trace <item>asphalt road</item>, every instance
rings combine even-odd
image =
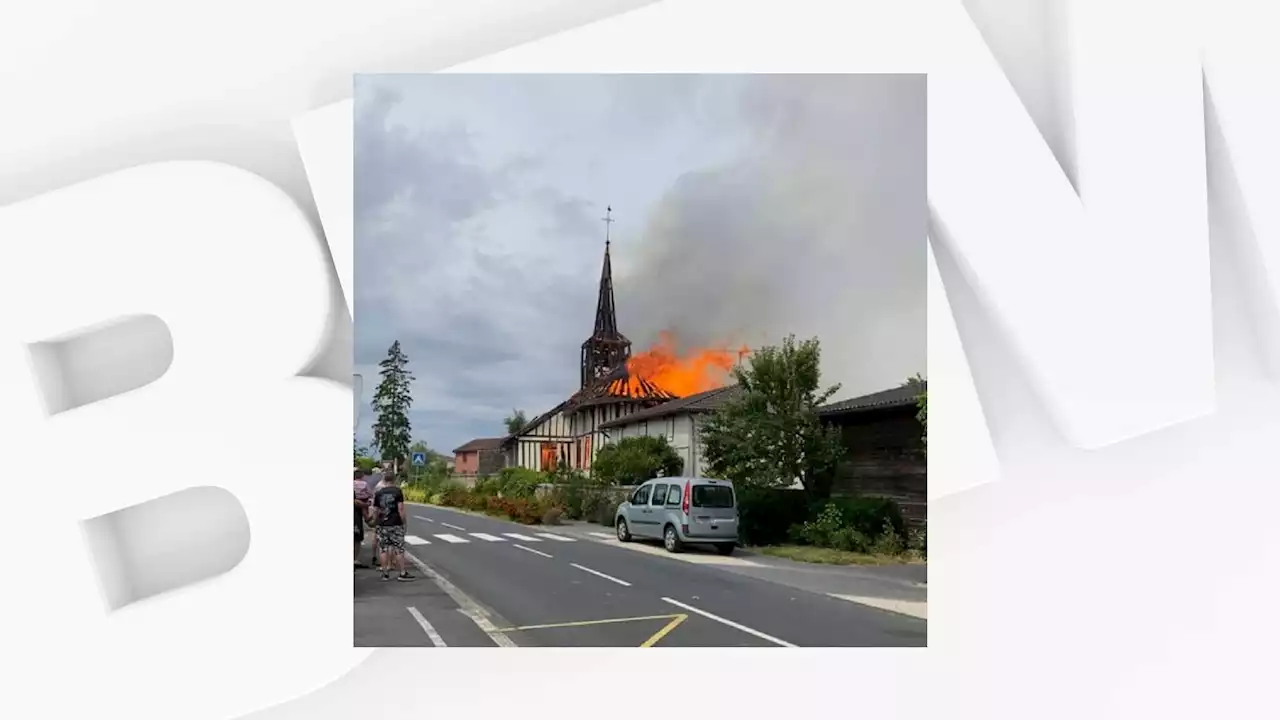
[[[375,570],[354,571],[354,642],[361,647],[425,646],[446,647],[539,646],[548,647],[849,647],[925,646],[927,622],[707,565],[596,542],[548,528],[533,527],[426,506],[409,507],[408,552],[416,559],[413,583],[383,582]]]

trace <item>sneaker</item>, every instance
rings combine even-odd
[[[381,580],[386,581],[390,580],[390,574],[387,572],[383,572],[381,575]]]
[[[406,571],[399,574],[396,580],[403,582],[411,581],[415,579],[413,575]]]

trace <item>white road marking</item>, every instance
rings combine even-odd
[[[412,516],[416,519],[421,520],[428,522],[435,522],[435,520],[426,517],[418,516],[414,515],[416,516]]]
[[[459,607],[458,611],[468,617],[500,647],[517,647],[516,643],[495,627],[489,619],[488,614],[479,604],[418,558],[411,553],[405,553],[406,557],[426,576],[452,598]]]
[[[477,532],[475,533],[470,533],[471,536],[490,542],[500,542],[505,541],[505,538],[486,533],[481,533]]]
[[[444,525],[444,526],[461,532],[465,532],[465,528],[450,524],[442,521],[440,524]]]
[[[472,609],[461,607],[457,610],[474,621],[479,628],[498,644],[499,647],[517,647],[515,643],[507,636],[496,628],[485,614],[478,614]]]
[[[528,536],[517,533],[502,533],[507,537],[526,542],[539,542],[543,541],[538,538]]]
[[[571,563],[572,566],[578,569],[592,574],[620,585],[630,587],[630,583],[589,568],[575,563]]]
[[[411,545],[428,545],[431,543],[429,541],[420,537],[413,535],[405,535],[405,542]]]
[[[549,554],[533,549],[517,544],[513,544],[513,547],[544,557],[548,558],[552,558],[553,556]]]
[[[795,645],[748,627],[720,617],[705,611],[666,597],[660,598],[666,602],[738,630],[783,647],[798,647]]]
[[[435,647],[448,647],[443,639],[435,629],[415,607],[408,607],[407,609],[426,633]]]
[[[553,533],[535,533],[537,536],[545,538],[565,542],[574,542],[575,540],[571,538]]]
[[[468,540],[451,534],[436,534],[435,537],[446,542],[456,544],[468,543]]]
[[[918,601],[897,600],[873,597],[835,594],[831,594],[831,597],[921,619],[927,620],[927,602]]]
[[[614,534],[610,533],[594,532],[590,532],[589,535],[601,538],[610,539],[616,539]]]

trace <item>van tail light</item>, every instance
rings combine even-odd
[[[687,515],[690,511],[691,507],[691,483],[687,481],[685,484],[682,499],[682,512]]]

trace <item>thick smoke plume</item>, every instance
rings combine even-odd
[[[822,339],[824,381],[843,383],[842,397],[892,386],[925,369],[926,313],[925,81],[922,75],[764,76],[749,86],[737,110],[749,121],[751,151],[744,161],[685,175],[658,204],[626,264],[615,264],[620,321],[639,349],[658,341],[661,331],[673,332],[682,349],[770,344],[789,334]]]

